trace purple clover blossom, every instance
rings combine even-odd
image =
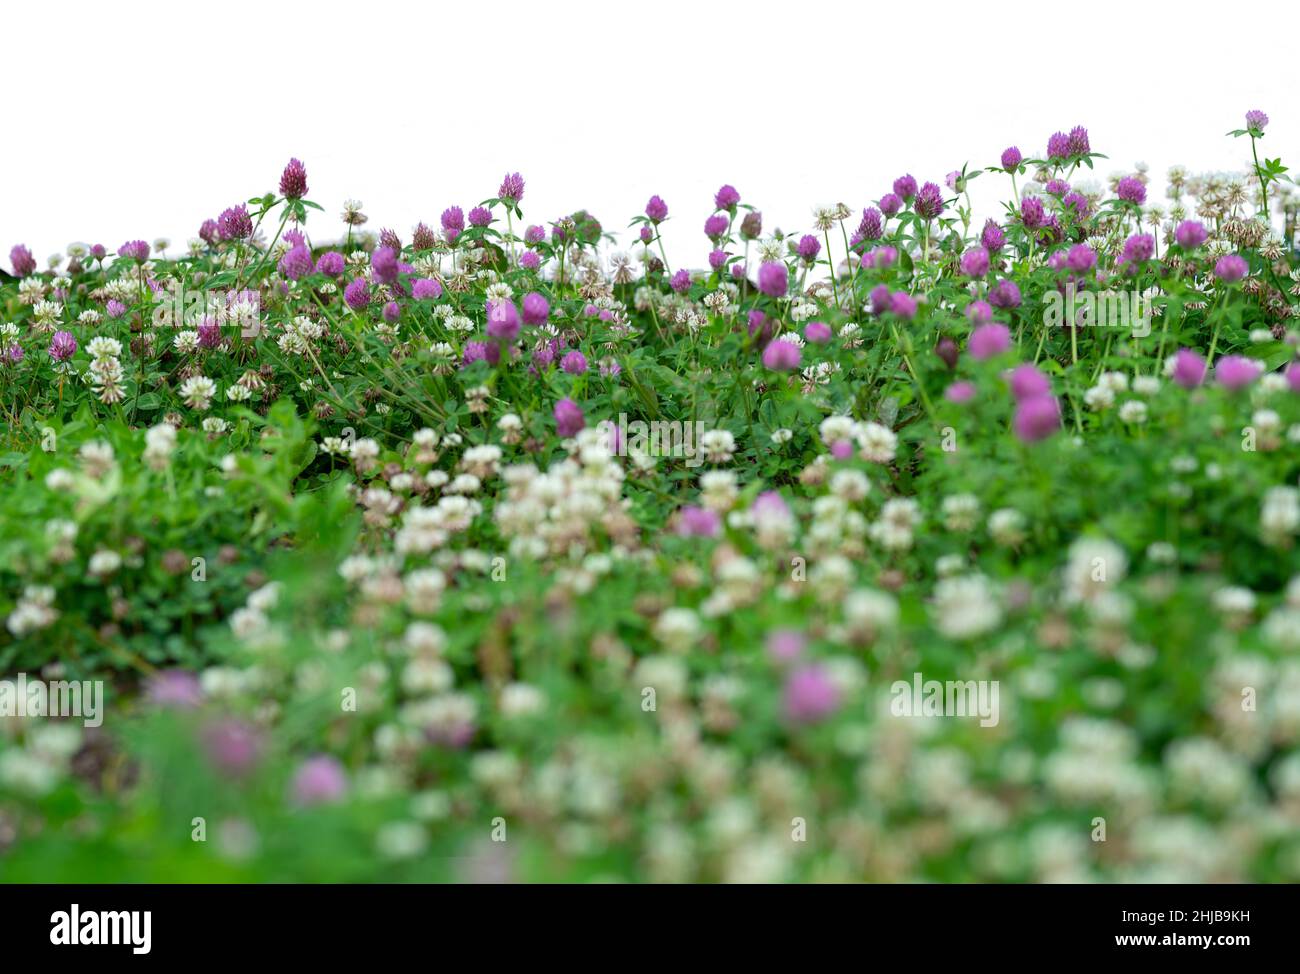
[[[370,293],[368,284],[364,278],[356,278],[345,287],[344,294],[345,303],[354,311],[359,312],[365,309],[370,304]]]
[[[412,297],[416,300],[434,300],[442,295],[442,285],[434,278],[421,278],[412,282]]]
[[[390,324],[394,324],[400,319],[401,311],[399,304],[395,301],[389,301],[384,306],[381,312],[384,321]]]
[[[1018,402],[1013,419],[1013,427],[1016,435],[1023,443],[1033,443],[1048,438],[1060,428],[1061,420],[1059,404],[1055,397],[1048,394],[1031,396]]]
[[[110,299],[106,304],[106,312],[110,319],[117,319],[123,316],[127,310],[126,306],[116,299]]]
[[[588,369],[588,362],[582,352],[577,350],[572,350],[563,356],[560,362],[560,368],[566,373],[574,375],[579,375],[585,373]]]
[[[489,346],[487,343],[478,341],[470,341],[465,343],[462,359],[462,366],[467,367],[479,361],[487,361],[489,357]]]
[[[1079,274],[1086,273],[1094,268],[1098,260],[1095,252],[1086,244],[1079,243],[1070,248],[1066,257],[1066,266],[1072,271]]]
[[[1225,283],[1233,283],[1245,277],[1249,269],[1247,262],[1239,254],[1229,254],[1219,258],[1214,267],[1214,274],[1216,278]]]
[[[135,240],[124,243],[118,250],[118,256],[127,259],[143,262],[148,259],[150,252],[150,247],[148,243],[142,240]]]
[[[729,257],[729,252],[719,249],[711,251],[708,258],[711,269],[718,271],[722,270],[725,266]]]
[[[944,391],[944,396],[947,401],[959,404],[964,404],[974,399],[977,389],[973,383],[964,380],[951,383]]]
[[[972,358],[978,361],[986,360],[1009,350],[1011,346],[1010,330],[1005,325],[998,323],[990,323],[979,326],[972,331],[968,343],[968,351]]]
[[[1184,388],[1190,389],[1199,386],[1204,380],[1207,368],[1207,362],[1196,352],[1186,348],[1180,348],[1173,358],[1173,366],[1170,374],[1174,382]]]
[[[1064,197],[1070,190],[1069,184],[1063,179],[1056,178],[1048,181],[1045,187],[1045,192],[1052,196],[1059,197]]]
[[[1021,222],[1026,229],[1033,230],[1042,227],[1045,222],[1045,213],[1043,203],[1038,197],[1027,195],[1022,198],[1020,209]]]
[[[1031,363],[1024,363],[1014,369],[1010,374],[1009,383],[1013,398],[1020,401],[1037,396],[1050,395],[1051,390],[1050,381],[1047,376]]]
[[[1065,195],[1062,201],[1063,207],[1073,211],[1076,222],[1086,220],[1091,212],[1091,204],[1086,196],[1076,191],[1071,191]]]
[[[898,197],[905,202],[909,202],[916,195],[918,187],[916,179],[910,174],[906,174],[895,179],[892,185],[892,192]]]
[[[739,192],[731,184],[724,184],[716,193],[714,199],[716,209],[724,211],[733,211],[738,205],[741,198]]]
[[[76,339],[70,332],[61,330],[55,332],[51,339],[48,351],[50,358],[57,362],[62,362],[72,357],[78,347]]]
[[[1005,245],[1006,239],[1005,232],[997,222],[990,218],[986,222],[982,230],[980,239],[983,246],[991,253],[998,253]]]
[[[981,278],[988,273],[990,266],[990,257],[989,252],[984,246],[977,246],[966,251],[961,258],[960,265],[962,273],[973,278]]]
[[[918,307],[915,299],[910,295],[904,292],[894,292],[890,298],[889,311],[905,320],[911,320],[915,315]]]
[[[1241,355],[1226,355],[1215,366],[1215,379],[1218,385],[1230,391],[1237,391],[1254,383],[1262,371],[1261,363]]]
[[[188,671],[179,669],[169,669],[156,672],[147,679],[145,697],[152,706],[167,709],[190,710],[198,707],[203,703],[204,695],[198,676]]]
[[[760,267],[758,275],[758,287],[761,293],[773,298],[783,297],[787,292],[789,283],[787,266],[783,263],[776,261],[769,261],[763,263]]]
[[[521,201],[524,194],[525,181],[519,172],[504,176],[497,195],[501,200],[516,204]]]
[[[988,301],[993,307],[1006,309],[1019,307],[1022,300],[1020,291],[1015,282],[1009,279],[1004,279],[991,288],[988,294]]]
[[[490,211],[486,207],[476,206],[469,211],[468,220],[472,227],[487,227],[492,221],[492,216]]]
[[[645,209],[645,214],[652,223],[657,224],[666,219],[668,214],[668,205],[657,195],[653,195],[647,203]]]
[[[342,255],[335,251],[327,251],[318,258],[316,265],[316,272],[331,277],[339,277],[345,270],[345,261]]]
[[[698,506],[689,505],[683,507],[679,510],[676,522],[676,533],[681,536],[688,537],[716,537],[721,529],[721,517],[716,511]]]
[[[894,216],[901,211],[904,205],[904,201],[896,194],[891,192],[883,196],[878,202],[879,208],[886,218]]]
[[[253,226],[251,218],[244,204],[239,204],[223,211],[218,219],[218,227],[221,238],[225,241],[242,240],[251,237],[253,232]]]
[[[861,220],[857,229],[857,234],[860,240],[876,240],[881,237],[883,230],[882,214],[880,210],[874,207],[868,207],[863,210]]]
[[[1245,116],[1248,130],[1257,133],[1262,133],[1269,123],[1269,116],[1261,110],[1255,109],[1247,112]]]
[[[722,237],[726,233],[728,226],[728,218],[720,214],[715,213],[706,219],[704,230],[705,235],[711,239],[715,240]]]
[[[823,345],[828,343],[831,339],[833,334],[829,325],[823,322],[817,321],[811,321],[804,327],[804,337],[807,342],[814,344]]]
[[[487,318],[486,331],[489,337],[501,342],[510,342],[517,338],[520,331],[520,321],[516,307],[511,300],[503,298],[489,301],[487,305]]]
[[[993,312],[993,308],[988,302],[981,300],[974,300],[966,307],[965,312],[972,325],[977,326],[983,324],[987,324],[992,320]]]
[[[828,718],[840,707],[841,691],[830,675],[824,668],[814,665],[807,665],[796,669],[788,676],[783,693],[783,709],[788,720],[796,724],[816,724]]]
[[[1120,263],[1131,264],[1143,263],[1151,259],[1154,254],[1155,242],[1153,237],[1148,234],[1134,234],[1127,239],[1121,253]]]
[[[198,237],[210,246],[215,246],[220,240],[220,232],[217,221],[212,219],[208,219],[203,221],[198,232]]]
[[[296,281],[311,273],[313,269],[313,263],[310,251],[304,244],[298,244],[285,253],[278,264],[279,271],[287,278]]]
[[[525,250],[520,255],[518,259],[518,264],[521,269],[532,271],[536,271],[541,265],[541,260],[537,252],[533,250]]]
[[[566,397],[559,400],[556,404],[553,411],[558,435],[563,438],[568,438],[574,436],[585,427],[585,419],[581,407],[571,399]]]
[[[1070,132],[1068,137],[1069,151],[1071,155],[1081,155],[1091,152],[1090,141],[1088,131],[1084,126],[1075,126]]]
[[[1189,219],[1181,222],[1177,227],[1174,234],[1176,244],[1186,250],[1193,250],[1198,248],[1208,240],[1208,232],[1201,222]]]
[[[1134,176],[1126,176],[1119,180],[1116,189],[1116,194],[1119,199],[1139,206],[1145,203],[1147,192],[1145,184],[1138,178]]]
[[[412,246],[415,251],[427,251],[432,249],[436,244],[436,236],[433,230],[421,221],[413,231]]]
[[[780,372],[789,372],[798,368],[801,361],[801,348],[792,342],[778,339],[767,344],[762,355],[762,363],[769,370]]]
[[[1071,156],[1071,141],[1069,136],[1061,132],[1056,132],[1049,138],[1047,148],[1047,157],[1050,162],[1060,162]]]
[[[890,308],[892,293],[887,285],[883,284],[879,284],[870,291],[869,296],[872,312],[876,314],[882,314]]]
[[[371,257],[371,266],[374,277],[384,284],[391,284],[396,281],[400,269],[396,251],[390,246],[381,246],[374,251]]]
[[[816,260],[821,248],[821,243],[815,236],[808,234],[804,234],[800,239],[797,246],[797,253],[800,258],[807,262],[811,263]]]
[[[546,242],[546,229],[539,225],[530,225],[525,232],[524,237],[524,242],[530,246],[534,246]]]
[[[443,211],[440,218],[441,227],[449,244],[453,244],[465,228],[465,214],[459,206],[452,206]]]
[[[281,195],[288,199],[295,200],[303,198],[308,193],[307,176],[304,164],[296,158],[291,158],[282,173],[279,186]]]
[[[926,182],[919,190],[913,202],[915,212],[925,219],[930,220],[936,218],[944,212],[944,201],[942,191],[938,185],[932,182]]]
[[[1023,159],[1021,151],[1015,146],[1010,146],[1003,151],[1000,158],[1000,162],[1003,169],[1008,172],[1018,169]]]
[[[681,269],[674,273],[670,281],[670,286],[674,292],[681,294],[688,292],[691,286],[691,276],[689,271],[685,269]]]
[[[535,292],[529,292],[522,300],[522,315],[524,323],[530,326],[537,326],[545,324],[548,318],[550,309],[549,302],[542,294]]]
[[[13,247],[10,252],[10,260],[14,275],[19,278],[28,277],[36,271],[37,263],[30,250],[25,245],[19,244]]]
[[[295,772],[291,788],[294,801],[301,806],[328,804],[342,800],[347,790],[347,776],[342,766],[333,756],[319,755],[304,761]]]

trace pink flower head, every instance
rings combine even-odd
[[[1262,370],[1261,364],[1255,360],[1239,355],[1228,355],[1219,360],[1215,367],[1215,378],[1218,385],[1230,391],[1236,391],[1251,385],[1259,376]]]
[[[1240,280],[1245,277],[1249,269],[1247,262],[1238,254],[1229,254],[1219,258],[1215,265],[1214,273],[1217,278],[1226,283],[1232,283]]]
[[[810,724],[820,722],[834,713],[839,708],[841,696],[839,689],[824,668],[814,665],[808,665],[799,668],[790,673],[785,685],[783,697],[784,712],[790,721],[800,724]]]
[[[1022,442],[1031,443],[1046,439],[1060,428],[1060,413],[1058,401],[1052,395],[1037,395],[1021,400],[1016,407],[1013,423],[1015,434]]]
[[[72,357],[78,347],[76,339],[70,332],[61,330],[55,332],[51,340],[48,351],[50,356],[54,361],[62,362]]]
[[[1198,387],[1204,380],[1207,366],[1205,359],[1195,352],[1186,348],[1182,348],[1175,354],[1171,376],[1174,382],[1187,389]]]
[[[967,250],[962,256],[960,264],[962,273],[973,278],[981,278],[988,273],[990,265],[990,255],[988,249],[981,245]]]
[[[788,291],[788,269],[784,263],[776,261],[767,261],[760,266],[758,277],[758,287],[761,292],[769,297],[778,298],[783,297]]]
[[[971,302],[966,309],[966,314],[972,325],[976,326],[989,323],[992,319],[993,313],[993,307],[985,301],[981,300],[977,300]]]
[[[801,349],[794,343],[782,340],[777,340],[769,343],[763,351],[762,360],[765,367],[773,371],[784,372],[792,371],[800,366],[801,358]]]
[[[518,312],[512,300],[502,298],[487,302],[487,320],[486,331],[489,336],[499,341],[508,342],[512,341],[518,336],[520,329],[520,322]]]
[[[308,759],[299,766],[293,777],[292,790],[294,800],[301,805],[310,805],[336,802],[344,796],[347,786],[346,774],[342,766],[335,758],[325,755],[319,755]]]
[[[914,317],[917,310],[917,301],[904,291],[891,294],[889,310],[897,316],[906,320],[910,320]]]
[[[806,643],[806,638],[800,631],[791,629],[779,629],[769,633],[766,642],[767,653],[772,660],[778,663],[788,663],[796,661],[803,653]]]
[[[1009,382],[1013,397],[1019,402],[1032,397],[1050,395],[1051,387],[1049,378],[1033,364],[1025,363],[1011,370]]]
[[[971,334],[968,343],[968,350],[973,359],[983,361],[1006,352],[1011,348],[1010,330],[1005,325],[998,323],[989,323],[975,328]]]
[[[156,672],[150,676],[146,684],[145,694],[148,701],[155,707],[186,710],[197,708],[203,701],[204,696],[199,679],[192,673],[179,669],[169,669]]]
[[[25,245],[19,244],[13,247],[10,252],[10,260],[14,275],[19,278],[24,278],[36,272],[37,263],[30,250]]]
[[[721,517],[716,511],[698,506],[690,505],[681,508],[678,514],[676,526],[677,535],[689,537],[716,537],[721,529]]]
[[[585,373],[588,369],[588,364],[586,359],[582,352],[577,350],[569,351],[561,360],[560,367],[565,373],[576,375]]]
[[[291,158],[283,171],[280,181],[280,194],[288,199],[299,199],[305,196],[308,191],[306,170],[304,164],[295,158]]]
[[[832,339],[832,331],[829,325],[823,322],[817,321],[811,321],[804,327],[804,337],[806,341],[815,344],[826,344]]]
[[[652,223],[657,224],[666,219],[668,214],[668,209],[667,205],[657,194],[650,198],[645,208],[645,213],[647,217]]]
[[[1016,146],[1011,146],[1004,150],[1001,155],[1000,160],[1001,167],[1008,172],[1015,170],[1020,166],[1023,158],[1021,151]]]
[[[1175,241],[1182,249],[1191,250],[1200,247],[1208,238],[1208,232],[1201,222],[1191,219],[1180,222],[1175,231]]]
[[[566,397],[557,402],[553,411],[558,435],[564,438],[572,437],[585,427],[585,418],[581,409],[573,400]]]
[[[207,725],[203,732],[203,741],[209,761],[221,772],[232,777],[242,777],[252,772],[260,761],[262,750],[261,736],[253,726],[235,718],[225,718]]]
[[[434,278],[419,278],[412,283],[412,295],[415,300],[431,300],[440,297],[442,293],[442,285]]]
[[[1287,368],[1284,374],[1287,381],[1292,391],[1296,393],[1300,393],[1300,362],[1293,362]]]
[[[976,394],[976,386],[968,381],[959,381],[951,383],[945,390],[944,395],[948,401],[959,404],[963,404],[972,400]]]
[[[509,203],[518,203],[524,195],[525,181],[519,172],[504,176],[498,192],[498,198]]]

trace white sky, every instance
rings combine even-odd
[[[1241,167],[1249,144],[1223,136],[1253,107],[1271,114],[1265,149],[1300,168],[1300,114],[1293,46],[1300,24],[1300,3],[1092,2],[1085,5],[1017,4],[1014,20],[976,3],[740,2],[474,2],[463,4],[172,2],[107,4],[60,0],[59,4],[6,2],[0,20],[0,86],[7,108],[0,148],[0,263],[14,242],[27,242],[40,262],[75,239],[116,249],[125,239],[168,236],[177,252],[207,216],[274,187],[289,156],[305,160],[313,199],[327,208],[307,225],[318,241],[338,235],[342,200],[360,198],[375,230],[391,225],[406,241],[419,218],[435,225],[442,208],[494,196],[503,172],[521,170],[527,181],[524,217],[540,224],[584,206],[617,232],[658,192],[676,217],[664,228],[671,264],[701,266],[709,248],[701,230],[718,186],[728,181],[764,212],[766,228],[807,229],[812,206],[844,201],[857,210],[878,198],[901,172],[938,182],[965,162],[991,166],[1008,143],[1040,155],[1051,132],[1087,125],[1094,149],[1112,157],[1099,174],[1146,161],[1155,177],[1177,162],[1197,171]],[[987,175],[975,184],[978,211],[992,206],[1006,180]]]

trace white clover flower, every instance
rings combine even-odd
[[[677,652],[684,652],[692,647],[700,635],[701,627],[697,614],[691,609],[674,607],[668,609],[661,613],[654,627],[654,633],[667,650]]]
[[[868,421],[857,425],[855,438],[859,447],[859,453],[863,460],[883,464],[894,461],[897,445],[897,436],[893,431],[880,424]]]
[[[969,494],[961,494],[947,496],[942,503],[942,511],[947,529],[956,532],[968,532],[974,530],[979,521],[980,509],[980,502],[976,496]]]
[[[216,394],[217,388],[215,382],[206,376],[199,375],[190,377],[181,386],[179,391],[181,396],[191,408],[200,411],[208,410],[212,397]]]
[[[727,430],[711,430],[702,434],[699,439],[699,446],[704,451],[706,459],[712,463],[720,463],[729,462],[733,457],[736,446],[734,436]]]
[[[1119,412],[1119,417],[1121,421],[1127,424],[1140,425],[1146,422],[1148,413],[1146,404],[1138,400],[1128,400],[1121,405]]]
[[[870,492],[871,484],[865,474],[858,470],[845,469],[837,471],[832,475],[829,484],[829,488],[832,494],[849,502],[855,502],[863,500]]]
[[[935,587],[932,612],[936,628],[947,637],[955,639],[969,639],[993,631],[1002,621],[1002,611],[992,585],[983,575],[973,574],[942,579]]]

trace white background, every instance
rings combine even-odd
[[[1051,132],[1085,124],[1095,150],[1109,155],[1098,176],[1145,160],[1157,181],[1174,162],[1196,171],[1242,167],[1249,143],[1224,137],[1254,107],[1272,115],[1264,148],[1300,165],[1300,106],[1294,50],[1300,3],[1151,3],[1017,4],[1006,15],[987,4],[827,2],[472,2],[460,5],[359,2],[5,3],[0,19],[4,136],[0,143],[0,262],[14,242],[26,242],[40,261],[75,240],[116,248],[128,238],[170,237],[174,253],[222,208],[274,188],[290,155],[306,161],[312,198],[326,207],[306,227],[317,241],[338,236],[342,200],[362,199],[373,231],[391,225],[405,241],[420,218],[433,225],[447,205],[467,207],[495,194],[503,172],[520,170],[526,178],[525,217],[541,224],[584,206],[619,232],[656,192],[671,206],[665,233],[672,265],[702,266],[708,247],[701,229],[718,185],[729,181],[764,212],[766,228],[807,229],[812,206],[843,201],[860,211],[905,171],[940,183],[952,168],[993,165],[1006,144],[1040,156]],[[978,211],[992,212],[1006,179],[985,175],[973,187]]]

